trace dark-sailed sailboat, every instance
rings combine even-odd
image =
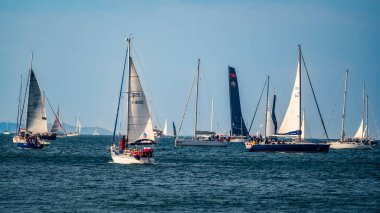
[[[302,133],[303,125],[302,127],[301,94],[301,65],[303,60],[302,55],[301,46],[299,46],[299,53],[297,71],[296,78],[288,108],[283,121],[277,133],[278,136],[285,137],[289,137],[294,139],[288,142],[282,141],[272,141],[268,140],[267,127],[265,130],[265,136],[263,141],[258,141],[246,142],[246,150],[254,152],[274,152],[278,151],[283,152],[328,152],[330,144],[320,141],[316,143],[305,141],[302,137]],[[312,85],[310,79],[307,69],[306,70],[309,81],[314,97],[326,136],[328,138],[327,132],[322,118]],[[268,112],[269,104],[268,100],[269,88],[269,78],[268,76],[267,92],[266,115],[266,122],[268,122]],[[266,127],[268,126],[266,123]]]
[[[33,53],[32,51],[28,80],[25,92],[24,100],[21,109],[21,102],[19,105],[18,117],[17,126],[17,130],[16,134],[13,138],[13,142],[20,148],[40,149],[49,144],[50,143],[42,138],[49,138],[45,108],[45,99],[43,94],[41,91],[37,80],[32,67],[33,61]],[[23,113],[26,99],[27,99],[27,108],[26,121],[25,128],[21,128],[21,125],[23,117]],[[21,99],[20,97],[18,102],[20,102]]]
[[[242,114],[241,109],[239,91],[238,83],[235,68],[228,66],[229,84],[230,106],[231,129],[231,135],[230,142],[243,142],[247,139],[248,133]]]

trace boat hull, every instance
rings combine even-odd
[[[22,140],[19,136],[15,136],[14,138],[13,136],[13,142],[15,143],[18,148],[27,149],[41,149],[49,145],[51,144],[47,141],[43,140],[39,140],[38,143],[26,142],[23,138]]]
[[[230,139],[229,143],[230,142],[237,143],[244,143],[245,141],[245,139],[243,138],[233,138],[235,139]]]
[[[191,140],[177,140],[179,139],[175,140],[175,145],[178,146],[209,146],[222,147],[226,147],[228,144],[228,142],[224,141],[215,141]]]
[[[141,157],[138,159],[134,157],[129,155],[130,154],[119,154],[111,153],[111,156],[114,163],[121,164],[154,164],[154,157]]]
[[[367,145],[362,143],[350,142],[341,142],[337,141],[335,142],[331,142],[330,144],[330,148],[333,149],[355,149],[368,150],[372,149],[371,145]]]
[[[246,143],[246,146],[247,150],[251,152],[328,152],[329,150],[330,144],[322,143],[290,143],[286,144],[254,144],[249,147],[248,148]]]

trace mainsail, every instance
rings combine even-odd
[[[301,114],[300,110],[301,100],[301,87],[300,89],[301,83],[301,61],[299,60],[298,62],[296,78],[295,81],[292,94],[290,100],[287,111],[285,115],[284,119],[279,129],[279,133],[281,134],[288,135],[300,135],[301,130],[300,123],[300,118]]]
[[[30,81],[29,88],[28,101],[27,114],[26,125],[26,129],[28,132],[37,133],[48,133],[44,99],[34,73],[32,69],[30,71]]]
[[[131,57],[129,57],[129,87],[128,94],[129,96],[127,105],[128,109],[128,116],[127,118],[128,122],[127,129],[128,143],[133,143],[139,140],[149,140],[154,141],[154,136],[153,127],[149,110],[145,95],[141,85],[139,77],[134,65]]]
[[[229,75],[229,82],[230,104],[231,126],[231,134],[234,135],[238,135],[247,136],[248,132],[242,116],[241,109],[240,101],[238,84],[236,75],[235,68],[231,67],[228,67]]]

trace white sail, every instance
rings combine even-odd
[[[366,137],[365,132],[366,128],[364,128],[364,123],[363,119],[362,119],[359,127],[354,137],[354,138],[359,139],[364,139]]]
[[[27,111],[26,126],[26,130],[29,132],[35,133],[39,133],[43,134],[48,132],[46,116],[44,99],[38,84],[37,80],[33,71],[34,70],[31,70],[30,75],[29,89],[28,102]]]
[[[143,90],[140,82],[138,74],[133,63],[132,58],[130,58],[130,77],[129,94],[128,92],[129,97],[129,101],[127,104],[129,109],[128,120],[128,129],[127,133],[128,137],[128,142],[132,143],[138,140],[145,139],[149,139],[154,141],[154,136],[153,127],[149,110],[148,104]]]
[[[270,101],[268,98],[267,109],[267,118],[266,129],[267,133],[266,131],[266,136],[269,137],[275,135],[275,127],[273,121],[272,114],[272,110],[269,103],[270,103]]]
[[[305,128],[306,125],[305,120],[305,111],[302,112],[302,117],[301,132],[301,140],[304,140],[305,138],[305,133],[306,135]]]
[[[300,86],[300,75],[301,63],[302,62],[298,61],[297,72],[295,81],[292,94],[290,100],[287,111],[285,115],[282,123],[279,129],[279,133],[282,134],[286,134],[297,135],[296,132],[300,131],[299,121],[301,113],[300,112],[300,103],[301,99],[300,94],[301,89]]]
[[[76,126],[75,133],[76,133],[80,134],[81,130],[81,123],[79,118],[79,114],[76,121]]]
[[[167,124],[167,120],[165,120],[164,128],[163,131],[163,135],[167,136],[168,134]]]

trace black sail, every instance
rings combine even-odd
[[[242,116],[241,109],[240,101],[238,84],[236,75],[235,68],[231,67],[228,67],[229,77],[229,84],[230,104],[231,126],[231,134],[237,136],[248,136],[248,132]]]

